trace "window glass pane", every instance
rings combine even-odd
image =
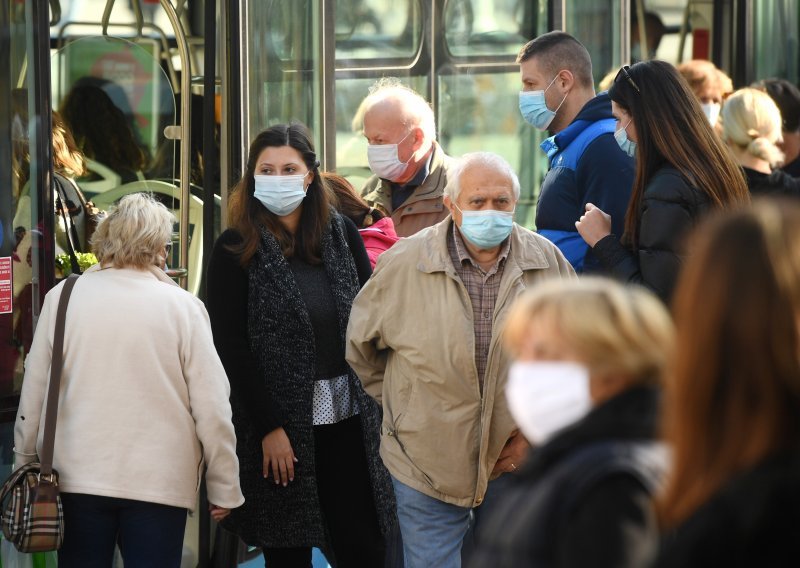
[[[546,10],[546,2],[519,2],[515,0],[447,0],[445,4],[444,18],[445,24],[445,37],[450,53],[456,56],[487,55],[516,55],[523,44],[534,35],[530,33],[537,28],[537,21],[544,21]]]
[[[620,0],[568,0],[566,11],[566,31],[578,39],[587,49],[591,55],[595,84],[599,83],[604,76],[621,65],[620,56]]]
[[[6,35],[0,40],[0,83],[7,87],[0,96],[0,380],[0,445],[3,449],[0,459],[0,475],[5,476],[9,473],[12,459],[13,429],[16,401],[22,385],[24,360],[30,348],[45,289],[45,251],[48,247],[49,226],[42,221],[39,180],[47,164],[37,150],[41,142],[44,110],[36,102],[35,36],[31,2],[11,2],[0,6],[0,27]]]
[[[754,32],[755,46],[754,69],[756,80],[774,77],[784,78],[794,83],[798,83],[798,53],[799,45],[798,22],[800,11],[800,3],[796,0],[761,0],[753,4],[754,16]]]
[[[336,61],[352,59],[393,58],[409,58],[417,53],[421,41],[422,19],[419,0],[337,0],[335,13]]]
[[[248,3],[249,24],[248,29],[249,43],[247,47],[249,66],[249,108],[243,110],[243,115],[248,118],[251,139],[269,125],[297,120],[305,124],[314,131],[315,143],[318,147],[322,128],[315,128],[315,120],[319,113],[318,103],[319,73],[322,63],[318,55],[320,36],[316,19],[318,0],[297,0],[290,2],[278,0]]]

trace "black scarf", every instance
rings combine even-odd
[[[268,547],[326,546],[327,539],[316,487],[313,427],[313,394],[315,374],[315,344],[310,318],[289,264],[272,234],[262,228],[260,245],[249,266],[248,327],[250,346],[271,396],[286,416],[285,428],[298,461],[294,481],[285,488],[263,479],[261,439],[244,423],[247,414],[234,407],[234,421],[241,436],[237,439],[241,484],[247,502],[230,518],[230,525],[248,543]],[[336,304],[340,339],[344,343],[352,303],[359,290],[356,268],[348,245],[343,222],[337,213],[331,213],[331,223],[323,236],[321,254]],[[366,452],[378,514],[383,532],[387,533],[395,521],[394,500],[390,477],[379,456],[381,409],[364,391],[357,377],[350,371],[350,382],[361,416]]]

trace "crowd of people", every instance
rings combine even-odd
[[[249,544],[262,548],[267,568],[310,567],[315,546],[337,567],[600,567],[787,566],[797,564],[792,537],[800,527],[800,180],[792,176],[800,151],[797,88],[777,79],[733,92],[714,65],[643,61],[618,69],[607,91],[595,92],[591,56],[576,37],[550,31],[520,49],[520,114],[528,124],[549,134],[541,146],[551,166],[542,184],[534,232],[513,220],[521,191],[519,178],[503,157],[484,151],[450,158],[437,142],[434,113],[423,97],[394,79],[380,80],[359,108],[372,176],[359,191],[337,173],[323,171],[308,128],[296,122],[271,126],[251,141],[245,172],[230,194],[228,227],[214,246],[208,269],[207,309],[163,274],[173,219],[164,206],[143,195],[126,196],[90,238],[100,263],[79,279],[67,315],[64,374],[53,466],[60,472],[66,527],[61,566],[108,566],[116,542],[128,566],[177,566],[187,510],[192,510],[204,471],[212,517]],[[46,299],[29,358],[15,431],[18,464],[36,459],[60,285]]]

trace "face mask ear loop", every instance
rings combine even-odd
[[[563,96],[562,100],[558,106],[558,107],[552,112],[557,113],[565,101],[569,93],[569,91]],[[556,75],[551,83],[548,87],[548,90],[550,87],[555,81],[558,77],[558,75]]]

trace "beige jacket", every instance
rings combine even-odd
[[[504,391],[509,363],[499,344],[499,336],[510,305],[522,291],[547,278],[575,278],[574,270],[557,248],[547,240],[515,224],[493,317],[493,330],[482,397],[474,359],[474,329],[470,299],[449,257],[446,238],[453,222],[449,219],[398,243],[379,258],[376,270],[353,304],[348,329],[346,357],[368,393],[382,403],[384,412],[381,436],[381,456],[390,473],[401,482],[436,499],[467,508],[481,504],[493,468],[515,425],[506,405]]]
[[[209,502],[231,509],[245,502],[240,489],[227,378],[213,345],[208,317],[202,302],[177,286],[161,270],[103,269],[96,265],[78,279],[68,304],[64,344],[64,369],[61,382],[53,465],[60,474],[60,491],[130,499],[194,509],[204,466]],[[15,449],[17,466],[35,459],[41,444],[56,311],[63,283],[47,293],[28,359],[15,428]]]
[[[444,189],[447,183],[447,171],[454,161],[451,157],[447,156],[438,144],[434,141],[432,155],[428,175],[423,182],[405,202],[396,210],[392,211],[391,198],[391,184],[375,175],[368,179],[362,191],[362,195],[369,205],[377,208],[392,218],[396,232],[399,237],[406,237],[414,234],[443,220],[449,213],[443,203],[443,197]]]

